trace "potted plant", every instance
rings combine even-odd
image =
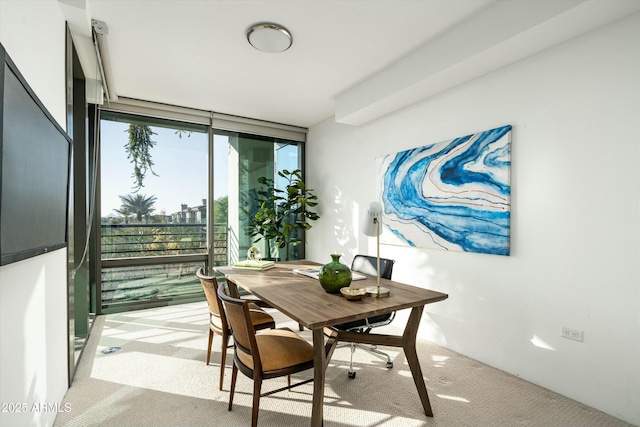
[[[284,189],[275,188],[272,180],[266,177],[259,178],[258,182],[266,186],[266,189],[258,191],[259,196],[257,200],[259,206],[250,223],[251,236],[255,238],[254,242],[259,242],[263,237],[267,242],[267,247],[270,243],[274,246],[276,258],[279,249],[285,248],[285,260],[290,260],[290,248],[298,245],[303,242],[300,237],[301,230],[308,230],[312,227],[307,220],[316,220],[320,217],[308,208],[318,206],[317,198],[312,189],[307,189],[302,178],[302,171],[298,169],[291,171],[285,170],[277,172],[279,176],[287,180],[287,184]]]

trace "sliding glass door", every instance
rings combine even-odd
[[[301,169],[303,162],[303,144],[291,140],[242,132],[216,129],[209,125],[114,111],[102,111],[100,123],[99,226],[99,271],[96,287],[102,313],[152,306],[186,302],[204,298],[201,286],[194,273],[201,265],[211,272],[210,266],[226,265],[245,258],[249,247],[258,246],[267,258],[284,258],[267,242],[251,237],[251,221],[257,210],[256,196],[264,187],[259,178],[265,177],[281,189],[285,184],[278,179],[277,171]],[[291,259],[304,257],[304,244],[295,248]]]
[[[100,296],[103,309],[119,305],[146,302],[163,302],[202,294],[202,287],[193,274],[207,259],[208,128],[204,126],[117,113],[103,112],[101,118],[101,156],[100,239],[101,265]]]
[[[258,192],[267,188],[258,181],[263,178],[275,183],[276,188],[284,188],[285,184],[278,175],[278,171],[300,169],[302,162],[302,144],[293,141],[234,132],[215,131],[214,146],[214,199],[226,198],[228,205],[229,262],[232,263],[246,258],[247,250],[253,246],[258,247],[265,258],[276,259],[283,259],[282,254],[263,239],[258,240],[251,236],[251,220],[259,208],[257,202]],[[304,244],[295,248],[291,259],[298,259],[304,257]]]

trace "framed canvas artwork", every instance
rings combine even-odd
[[[510,255],[510,159],[512,126],[508,125],[441,142],[382,156],[377,159],[380,200],[383,208],[381,242],[419,247],[500,255]]]

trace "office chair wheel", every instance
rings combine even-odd
[[[386,367],[389,369],[393,368],[393,362],[387,362]]]
[[[351,379],[355,379],[356,375],[356,374],[355,370],[354,372],[348,372],[348,377]]]

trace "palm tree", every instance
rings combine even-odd
[[[119,196],[122,202],[121,209],[115,209],[116,212],[126,217],[135,215],[139,223],[142,222],[142,217],[148,217],[154,212],[154,205],[157,199],[155,196],[146,197],[146,195],[137,194],[131,195]]]

